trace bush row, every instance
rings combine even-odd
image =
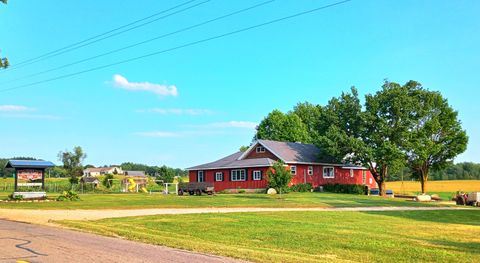
[[[358,194],[365,194],[365,187],[364,185],[352,184],[325,184],[327,185],[323,185],[323,191],[328,192],[339,193]]]
[[[312,184],[310,183],[302,183],[304,184],[299,184],[293,185],[290,187],[290,191],[295,192],[310,192],[312,189]]]

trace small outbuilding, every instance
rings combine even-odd
[[[99,182],[98,178],[94,177],[83,177],[80,179],[80,183],[84,185],[92,185],[95,189],[100,184],[100,180]]]

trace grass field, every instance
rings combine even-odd
[[[0,203],[0,208],[48,209],[127,209],[150,208],[186,208],[209,207],[356,207],[379,206],[415,206],[436,205],[434,204],[424,204],[397,199],[358,195],[326,193],[292,193],[281,195],[271,196],[264,194],[220,194],[213,196],[201,195],[203,196],[186,196],[164,195],[158,193],[154,194],[86,194],[80,195],[82,201],[75,201],[36,203]],[[0,199],[6,199],[7,193],[0,194]]]
[[[480,191],[480,180],[451,180],[447,181],[429,181],[427,184],[427,192],[430,194],[438,194],[444,199],[449,199],[458,191],[469,192]],[[404,181],[403,184],[400,180],[395,182],[387,182],[386,185],[388,189],[392,189],[396,193],[417,194],[421,192],[420,187],[420,182],[416,181]]]
[[[480,211],[476,210],[387,212],[292,212],[213,214],[133,217],[125,218],[107,219],[96,221],[66,221],[58,222],[66,226],[110,236],[119,236],[123,238],[154,244],[167,246],[261,262],[401,262],[480,262]]]

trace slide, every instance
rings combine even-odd
[[[128,189],[130,192],[134,192],[135,191],[136,185],[135,181],[131,178],[128,179],[130,186],[129,184]]]
[[[144,193],[148,193],[148,190],[144,187],[141,188],[141,189]]]

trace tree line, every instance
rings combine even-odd
[[[430,176],[430,180],[480,180],[480,164],[471,162],[460,162],[462,163],[450,164],[444,169],[432,171]],[[418,180],[415,176],[412,176],[412,171],[408,167],[404,167],[404,168],[397,172],[390,175],[389,181],[402,181],[402,177],[404,181]]]
[[[396,175],[406,166],[411,172],[411,177],[420,181],[422,193],[426,193],[426,185],[430,175],[440,172],[451,165],[455,157],[466,150],[468,137],[458,118],[458,114],[449,104],[440,92],[427,90],[417,81],[409,81],[403,85],[385,80],[380,90],[373,94],[367,94],[362,104],[356,88],[352,87],[350,92],[343,92],[340,96],[330,99],[326,105],[317,105],[306,102],[297,104],[291,111],[284,113],[278,110],[273,110],[259,124],[254,139],[265,139],[316,144],[322,150],[318,161],[325,162],[350,163],[364,166],[371,172],[379,187],[381,194],[385,196],[385,181],[390,180],[389,175]]]
[[[66,150],[58,153],[58,160],[62,162],[62,165],[46,169],[46,174],[51,177],[62,178],[68,178],[72,184],[77,184],[80,178],[83,174],[83,169],[95,167],[92,165],[83,165],[83,161],[87,156],[83,151],[81,147],[77,146],[71,151]],[[130,162],[123,162],[120,166],[123,171],[143,171],[148,175],[164,182],[172,182],[175,176],[184,177],[188,175],[188,171],[178,168],[172,168],[165,165],[161,166],[151,166]],[[14,169],[6,169],[5,167],[9,159],[22,160],[39,160],[31,157],[13,157],[15,158],[5,159],[0,158],[0,177],[5,178],[13,177]]]

